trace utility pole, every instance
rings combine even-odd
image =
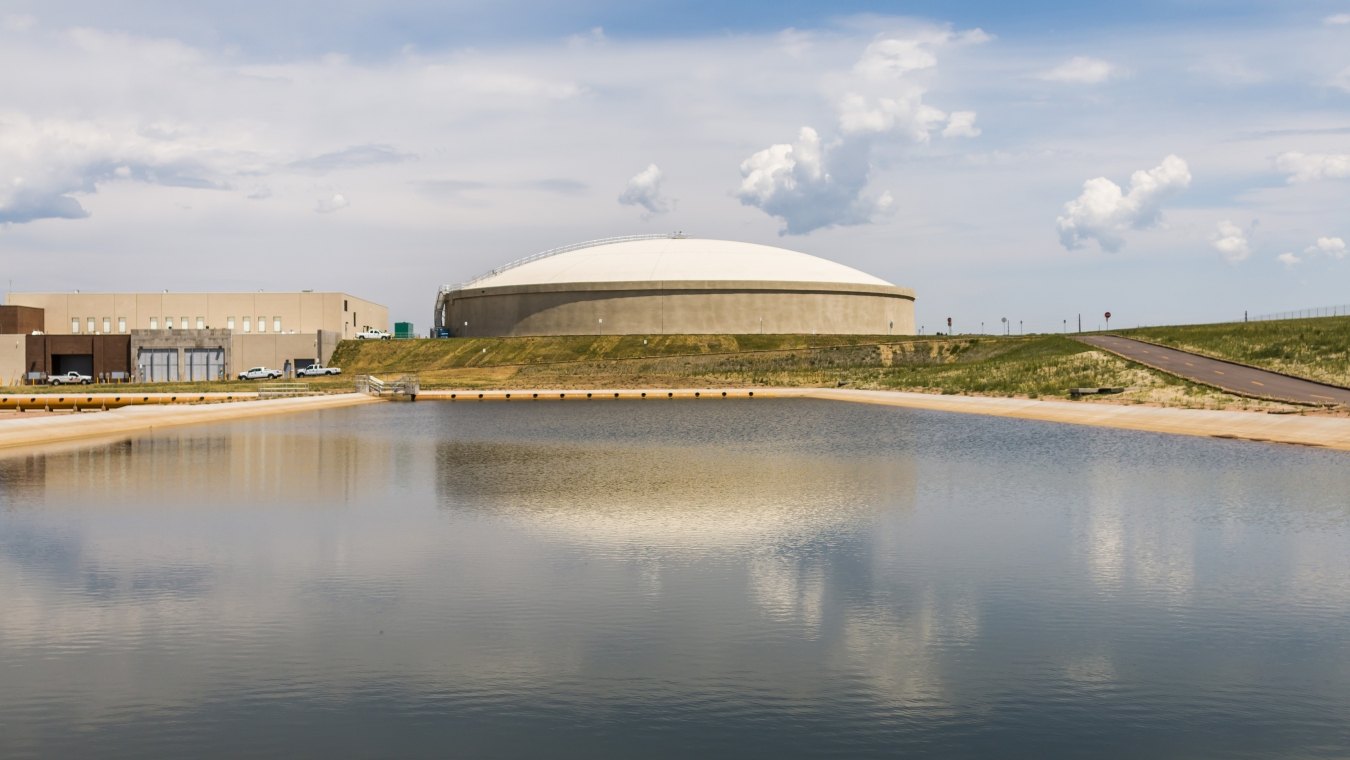
[[[1077,320],[1077,332],[1081,334],[1082,330],[1081,319],[1081,313],[1079,313]]]

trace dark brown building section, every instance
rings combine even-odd
[[[26,373],[38,372],[48,376],[74,370],[93,376],[96,382],[130,378],[131,367],[130,335],[30,335],[26,337]]]
[[[30,334],[35,331],[44,331],[44,309],[34,307],[14,305],[0,305],[0,334]]]

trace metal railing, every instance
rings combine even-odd
[[[311,391],[308,383],[265,383],[258,386],[258,398],[271,398],[310,395]]]
[[[1250,321],[1263,321],[1295,319],[1336,316],[1350,316],[1350,305],[1339,305],[1337,306],[1319,307],[1250,317]]]
[[[573,251],[610,244],[645,240],[668,239],[683,239],[687,237],[682,231],[671,233],[634,235],[605,238],[587,241],[551,249],[509,262],[488,272],[461,283],[441,286],[439,293],[443,294],[470,287],[483,280],[501,273],[538,260]]]

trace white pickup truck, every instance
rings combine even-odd
[[[369,329],[358,333],[355,337],[359,340],[371,339],[374,340],[389,340],[393,337],[388,332],[376,329]]]
[[[50,376],[47,382],[52,385],[75,384],[90,384],[93,378],[73,370],[63,374]]]
[[[267,379],[275,379],[280,377],[282,373],[278,370],[271,369],[264,367],[254,367],[240,373],[238,377],[242,380]]]
[[[331,375],[336,375],[341,374],[341,367],[324,366],[321,364],[314,364],[307,367],[302,368],[296,371],[296,376],[301,377],[305,377]]]

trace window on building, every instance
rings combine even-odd
[[[189,329],[189,318],[183,315],[180,319],[180,329],[186,330]]]
[[[173,318],[168,316],[164,317],[164,323],[165,329],[172,330],[173,328]]]
[[[127,333],[127,326],[125,317],[117,317],[118,331],[119,334],[123,334]]]
[[[267,331],[267,327],[266,318],[263,316],[259,316],[257,320],[257,324],[258,332],[263,333]]]
[[[95,321],[95,317],[87,317],[87,331],[91,334],[96,333]]]
[[[348,307],[348,300],[344,298],[344,312],[346,312],[349,310]]]
[[[150,317],[150,329],[154,330],[158,329],[158,319],[155,317]]]
[[[197,316],[196,319],[196,329],[205,329],[205,321],[203,316]]]
[[[281,317],[277,316],[274,316],[273,321],[273,331],[279,333],[282,331],[281,321]]]
[[[77,317],[71,317],[71,333],[78,334],[80,331],[80,319]]]
[[[242,322],[242,333],[251,333],[251,321],[249,317],[245,316]]]
[[[227,329],[233,331],[235,328],[235,317],[231,316],[227,316]]]
[[[111,327],[111,318],[105,316],[102,320],[102,332],[105,334],[109,334],[112,332]]]

